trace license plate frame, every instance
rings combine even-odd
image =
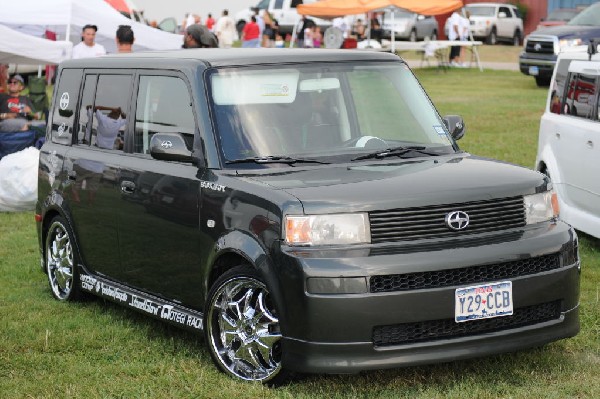
[[[457,288],[455,291],[455,322],[459,323],[471,321],[512,315],[514,311],[513,306],[513,293],[511,281],[501,281],[503,282],[489,283],[466,287]]]

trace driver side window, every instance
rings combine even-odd
[[[192,150],[195,127],[195,123],[192,103],[186,83],[181,78],[170,76],[141,76],[137,100],[134,142],[134,152],[145,154],[149,153],[149,144],[152,136],[156,133],[182,133],[189,149]]]

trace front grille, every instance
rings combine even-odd
[[[369,213],[371,232],[371,243],[377,243],[394,242],[410,240],[455,237],[465,234],[471,234],[504,230],[525,225],[525,212],[523,200],[521,196],[498,199],[454,204],[434,205],[430,206],[380,211],[373,211]],[[445,221],[446,215],[453,211],[462,211],[468,213],[470,221],[466,229],[459,231],[453,231],[447,227]]]
[[[527,53],[544,54],[554,54],[554,42],[550,41],[541,40],[529,39],[526,46],[525,50]]]
[[[514,315],[457,323],[452,319],[436,320],[376,327],[373,330],[372,340],[375,347],[381,347],[456,338],[522,327],[557,319],[560,317],[560,301],[556,301],[538,305],[514,309]]]
[[[501,263],[476,266],[458,269],[441,270],[390,275],[374,276],[370,277],[370,292],[375,293],[426,289],[453,286],[463,286],[478,283],[508,279],[535,274],[559,268],[561,266],[560,255],[557,253],[533,258]]]

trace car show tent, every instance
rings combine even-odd
[[[134,51],[143,50],[162,50],[180,48],[183,42],[182,35],[165,32],[127,18],[103,0],[20,0],[16,1],[3,1],[0,16],[0,23],[21,32],[40,37],[47,30],[55,32],[60,40],[67,40],[77,44],[80,40],[82,26],[89,24],[96,25],[98,29],[95,42],[102,44],[108,52],[116,52],[115,34],[119,25],[130,25],[134,32],[135,38]],[[9,41],[0,35],[0,43]]]
[[[0,63],[5,64],[11,63],[18,64],[57,64],[66,59],[71,58],[72,43],[65,41],[53,41],[37,37],[17,31],[0,24]]]
[[[460,8],[463,6],[462,0],[323,0],[309,4],[302,4],[297,7],[298,13],[317,17],[330,18],[341,16],[359,14],[394,7],[405,9],[419,14],[428,15],[436,15],[448,13]]]

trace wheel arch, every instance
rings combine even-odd
[[[208,293],[215,282],[219,277],[232,268],[241,264],[247,264],[258,271],[269,289],[279,311],[283,313],[282,305],[283,300],[276,273],[274,269],[275,265],[266,247],[260,242],[258,238],[246,232],[235,230],[228,233],[217,240],[214,255],[207,263],[209,266],[205,273],[203,302],[206,301]]]

